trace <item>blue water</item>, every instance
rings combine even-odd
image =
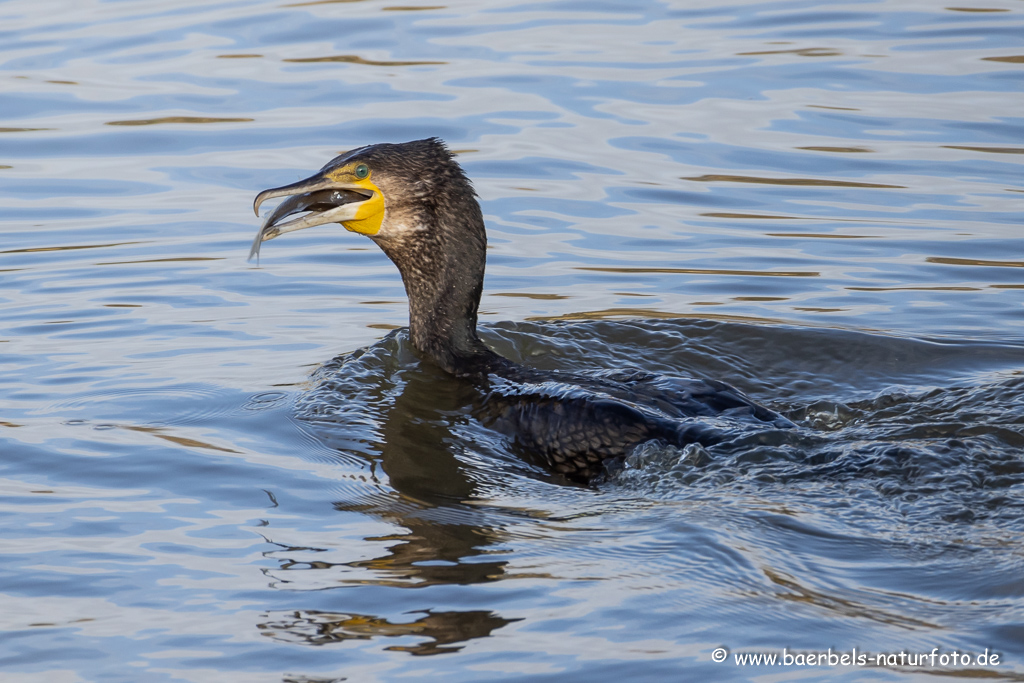
[[[578,680],[1019,680],[1024,674],[1024,238],[1024,20],[1011,0],[948,6],[892,2],[490,2],[399,6],[380,1],[260,2],[0,2],[0,680],[21,681],[203,681]],[[325,225],[266,243],[259,264],[245,260],[259,224],[250,209],[256,192],[304,178],[346,148],[442,136],[475,183],[489,228],[488,268],[480,320],[488,344],[533,367],[584,373],[618,369],[725,380],[799,424],[779,439],[681,451],[649,443],[595,487],[574,486],[530,464],[464,409],[465,388],[418,358],[405,338],[406,297],[395,267],[368,240]],[[997,652],[999,663],[862,666],[740,666],[734,654],[783,652]]]

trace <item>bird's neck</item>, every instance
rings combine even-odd
[[[481,219],[480,230],[466,230],[464,226],[450,226],[446,229],[414,231],[401,240],[378,240],[378,244],[398,267],[403,279],[409,302],[409,324],[411,340],[415,347],[447,372],[458,376],[484,374],[497,356],[484,345],[476,331],[477,315],[483,284],[486,242]]]
[[[458,375],[470,365],[472,361],[490,353],[479,338],[476,328],[478,305],[483,282],[469,290],[463,289],[457,279],[446,282],[444,287],[434,292],[425,290],[415,276],[404,278],[409,301],[410,336],[414,346],[447,372]],[[430,283],[431,289],[437,286],[438,280]]]

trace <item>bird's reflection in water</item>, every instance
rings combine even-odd
[[[382,373],[376,362],[403,356],[401,349],[385,349],[376,360],[374,347],[362,354],[336,359],[319,370],[318,383],[299,403],[299,416],[322,442],[339,448],[354,437],[372,441],[375,465],[387,475],[387,495],[359,495],[333,503],[336,510],[370,516],[395,527],[395,533],[365,538],[369,543],[386,543],[386,551],[378,556],[336,563],[308,557],[320,549],[289,547],[279,554],[280,565],[269,573],[282,584],[299,585],[287,575],[294,571],[322,570],[335,573],[325,585],[370,585],[405,588],[477,584],[504,579],[506,560],[500,559],[504,534],[492,513],[464,501],[479,499],[479,475],[452,453],[459,438],[452,432],[471,419],[466,412],[475,390],[471,385],[408,358]],[[379,637],[422,636],[429,640],[415,645],[392,645],[385,649],[427,655],[458,651],[452,644],[486,636],[515,620],[482,610],[458,611],[447,605],[412,613],[408,623],[368,614],[303,609],[269,612],[259,628],[266,636],[285,641],[317,645]],[[368,414],[373,414],[372,436],[366,427]]]
[[[414,621],[394,623],[388,620],[367,615],[297,610],[299,611],[267,613],[267,621],[257,625],[262,634],[275,640],[319,646],[353,640],[369,640],[382,637],[422,636],[430,640],[414,645],[392,645],[383,649],[423,656],[458,652],[462,647],[454,644],[488,636],[494,631],[516,620],[502,618],[489,611],[422,611]]]

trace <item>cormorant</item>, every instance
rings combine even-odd
[[[397,144],[373,144],[339,155],[311,177],[292,184],[259,192],[254,203],[255,213],[268,198],[287,197],[265,220],[252,245],[250,256],[258,255],[262,243],[284,233],[333,222],[373,240],[398,267],[409,299],[409,335],[416,350],[448,373],[478,383],[484,392],[475,412],[484,422],[509,436],[527,456],[572,479],[586,481],[603,472],[606,460],[623,458],[638,444],[655,438],[676,446],[717,443],[722,437],[721,431],[692,418],[721,415],[766,426],[793,427],[787,419],[751,401],[736,389],[718,381],[670,379],[641,372],[624,372],[597,377],[545,372],[512,362],[490,350],[477,335],[477,312],[484,280],[486,237],[484,221],[472,183],[441,140],[433,138]]]

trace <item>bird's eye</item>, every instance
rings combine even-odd
[[[365,179],[369,174],[369,167],[365,164],[360,164],[355,167],[354,171],[354,175],[359,179]]]

